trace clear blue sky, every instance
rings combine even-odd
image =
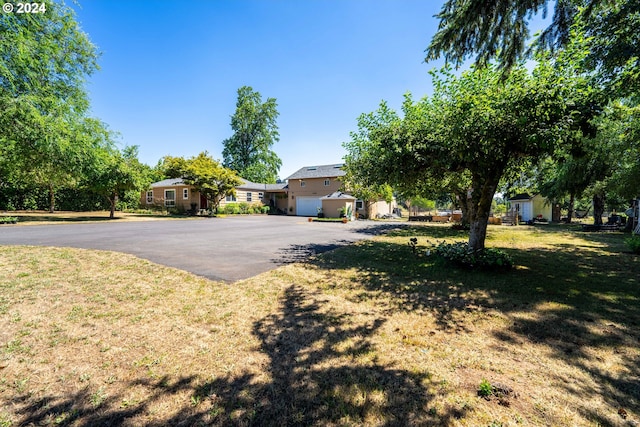
[[[149,1],[79,0],[79,4],[69,4],[75,9],[81,26],[101,53],[100,70],[89,79],[88,88],[92,103],[92,114],[121,134],[122,145],[138,145],[142,162],[153,165],[165,155],[190,157],[206,150],[218,159],[222,158],[222,141],[231,136],[230,117],[234,112],[238,87],[247,85],[260,92],[264,101],[268,97],[276,98],[280,115],[278,121],[280,140],[272,147],[283,162],[279,177],[285,178],[304,165],[340,163],[345,153],[342,144],[356,128],[356,119],[361,113],[373,111],[384,98],[394,108],[399,108],[403,94],[410,90],[417,99],[431,92],[429,70],[443,63],[424,63],[424,52],[439,22],[433,17],[444,3],[440,0],[205,0],[198,1],[158,0]]]

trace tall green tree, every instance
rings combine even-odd
[[[63,185],[72,185],[77,182],[88,147],[77,146],[82,139],[76,133],[89,106],[84,85],[87,77],[97,69],[97,51],[84,32],[79,28],[72,10],[60,2],[46,2],[47,13],[29,14],[0,14],[0,147],[0,181],[5,182],[11,178],[49,187],[50,210],[55,209],[55,191]]]
[[[91,169],[86,176],[85,188],[90,190],[103,197],[108,201],[110,209],[110,217],[112,220],[115,216],[116,205],[119,199],[125,195],[127,191],[136,190],[137,195],[145,186],[143,170],[137,158],[138,150],[137,146],[124,147],[122,151],[108,147],[106,147],[96,153],[96,157]]]
[[[428,60],[435,59],[442,55],[449,61],[459,65],[465,60],[475,54],[477,64],[484,65],[495,59],[505,70],[509,70],[533,51],[562,49],[572,42],[572,29],[579,29],[578,36],[588,41],[589,55],[585,57],[584,65],[591,70],[597,70],[600,80],[608,82],[611,93],[640,94],[640,31],[640,3],[636,0],[555,0],[552,22],[536,40],[531,50],[526,46],[530,39],[529,22],[535,13],[540,13],[546,17],[550,0],[497,0],[493,1],[475,0],[447,0],[437,16],[440,20],[439,27],[426,51]]]
[[[236,105],[236,110],[231,120],[231,127],[234,132],[233,136],[223,141],[223,166],[235,170],[239,175],[250,181],[264,183],[275,183],[281,166],[281,160],[272,149],[273,144],[279,140],[279,135],[276,120],[278,116],[276,98],[268,98],[263,104],[261,95],[248,86],[244,86],[238,89],[238,97]]]
[[[580,101],[581,93],[576,88],[577,84],[568,76],[558,76],[548,64],[542,64],[531,74],[522,66],[515,68],[506,78],[492,66],[464,72],[458,77],[446,69],[439,74],[433,74],[434,94],[415,103],[408,95],[404,101],[402,119],[383,104],[377,112],[361,116],[358,131],[346,146],[348,152],[347,163],[352,159],[364,166],[366,175],[374,180],[407,186],[417,182],[416,177],[435,179],[440,172],[445,170],[467,174],[470,180],[467,201],[470,225],[469,248],[473,250],[483,250],[492,200],[501,179],[512,169],[516,169],[525,161],[542,157],[553,152],[558,144],[565,143],[580,112],[568,108]],[[362,162],[362,155],[367,161]]]

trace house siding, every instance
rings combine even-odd
[[[355,200],[336,199],[334,200],[323,200],[322,202],[323,212],[325,217],[332,218],[336,218],[340,217],[340,209],[348,207],[346,206],[351,206],[351,213],[355,212]]]
[[[147,203],[147,191],[143,192],[141,199],[141,205],[144,207],[152,207],[161,208],[165,207],[165,190],[175,190],[176,196],[174,209],[183,210],[187,210],[191,209],[191,203],[196,203],[198,209],[200,198],[198,192],[192,190],[189,186],[183,185],[178,186],[156,187],[151,189],[153,196],[151,203]],[[184,189],[188,189],[188,199],[183,199],[183,193]]]
[[[553,220],[552,219],[552,210],[553,206],[547,199],[542,196],[538,194],[532,198],[533,210],[533,216],[543,215],[541,216],[549,221]]]
[[[323,177],[319,178],[295,179],[289,179],[289,215],[297,215],[296,208],[296,197],[315,197],[319,198],[340,190],[342,186],[342,182],[339,177]],[[326,178],[330,180],[329,185],[325,185]],[[300,186],[303,181],[305,186]]]

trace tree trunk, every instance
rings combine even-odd
[[[371,219],[371,207],[373,203],[370,201],[364,201],[365,209],[365,214],[366,218]]]
[[[498,185],[502,173],[502,169],[498,169],[493,171],[487,171],[484,177],[472,176],[472,188],[470,196],[470,232],[468,245],[470,251],[482,251],[485,247],[485,242],[487,231],[488,220],[490,213],[492,200]]]
[[[572,218],[574,213],[575,193],[571,193],[569,202],[567,220],[566,218],[566,223],[569,224],[572,222]]]
[[[117,198],[117,193],[113,193],[109,199],[110,207],[110,219],[114,219],[115,215],[115,210]]]
[[[55,194],[54,187],[52,183],[48,183],[49,197],[49,211],[50,213],[54,213],[55,209]]]
[[[458,206],[459,206],[462,212],[461,223],[463,226],[470,227],[471,221],[471,215],[472,205],[473,201],[471,196],[471,192],[467,190],[468,191],[453,192],[458,202]]]
[[[603,213],[604,215],[605,205],[604,194],[594,193],[593,197],[594,219],[594,225],[603,225],[602,219]]]

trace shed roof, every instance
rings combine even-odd
[[[533,197],[526,193],[521,193],[516,195],[515,196],[508,199],[510,201],[529,200]]]
[[[348,194],[343,193],[338,191],[330,194],[320,198],[322,199],[320,200],[356,200],[356,198]]]
[[[346,172],[341,168],[345,165],[342,163],[338,164],[324,165],[310,166],[306,166],[302,168],[295,172],[287,178],[287,180],[294,179],[308,179],[315,178],[338,177],[346,175]]]

